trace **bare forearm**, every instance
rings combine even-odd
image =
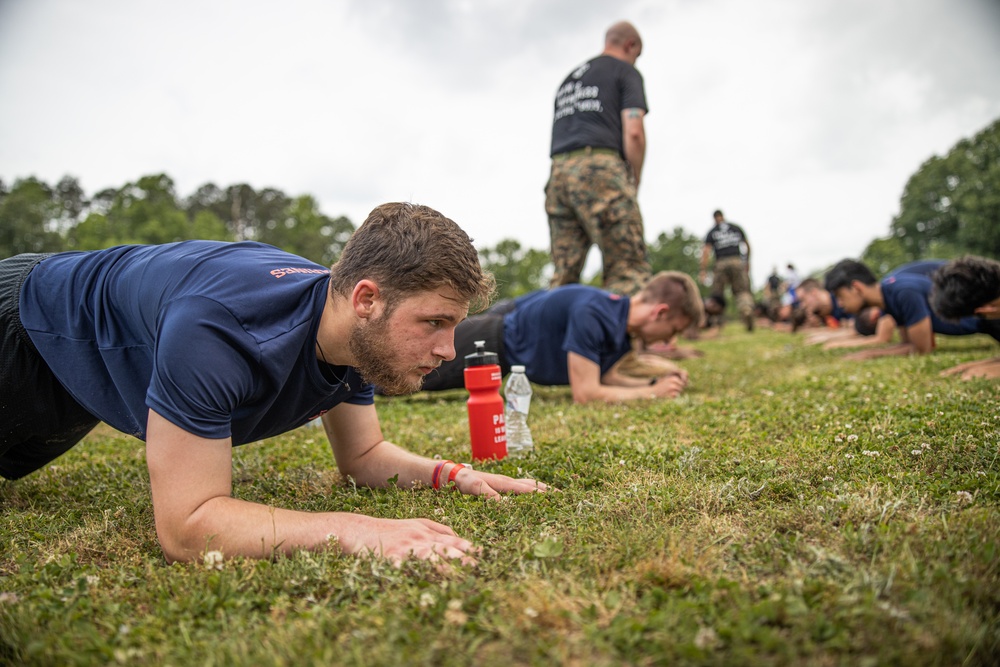
[[[337,465],[342,474],[349,476],[359,485],[374,488],[389,487],[389,480],[395,478],[397,486],[401,488],[411,488],[418,482],[430,485],[435,461],[405,450],[387,441],[383,440],[355,458],[348,459],[344,454],[337,455]]]
[[[633,135],[627,135],[625,139],[624,151],[626,159],[631,167],[637,187],[641,179],[641,174],[644,162],[645,150],[645,137],[641,134],[637,136]]]
[[[582,404],[597,401],[612,403],[647,399],[674,398],[682,392],[687,383],[686,379],[676,375],[671,375],[662,378],[658,378],[656,384],[650,385],[648,380],[643,381],[637,386],[619,386],[604,384],[580,386],[571,386],[574,402]]]
[[[845,338],[828,341],[824,344],[824,349],[836,349],[849,348],[868,347],[883,344],[887,341],[880,340],[871,336],[863,336],[855,334]]]
[[[857,352],[845,356],[844,359],[853,361],[873,359],[888,356],[899,356],[922,353],[916,346],[911,343],[902,343],[885,347],[870,349]]]
[[[657,399],[656,395],[646,383],[646,387],[627,387],[602,385],[598,388],[583,392],[573,392],[574,402],[582,404],[598,401],[609,403],[614,403],[645,399]]]
[[[226,557],[243,556],[251,558],[270,558],[279,553],[289,554],[299,550],[321,548],[328,545],[333,536],[345,552],[352,553],[357,550],[360,535],[370,517],[341,512],[311,513],[278,508],[228,497],[217,497],[206,501],[191,514],[182,525],[156,525],[164,555],[171,561],[190,561],[199,558],[202,553],[214,550],[222,552]]]

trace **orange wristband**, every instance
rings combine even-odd
[[[450,471],[447,482],[452,484],[456,478],[459,471],[466,467],[466,464],[460,463],[456,463],[451,471]]]
[[[440,488],[440,475],[444,466],[450,463],[454,464],[454,461],[446,460],[441,462],[436,465],[432,475],[432,486],[435,490]]]

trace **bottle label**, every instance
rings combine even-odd
[[[518,395],[508,394],[506,400],[507,410],[519,412],[527,415],[529,411],[531,396],[529,395]]]

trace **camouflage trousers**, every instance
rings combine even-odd
[[[550,177],[545,189],[554,274],[550,282],[550,288],[579,282],[590,246],[596,244],[602,253],[603,287],[607,290],[629,296],[639,291],[651,275],[644,238],[643,223],[636,197],[636,190],[627,164],[617,154],[595,153],[553,157]]]
[[[750,289],[749,278],[746,263],[739,257],[731,257],[715,261],[712,288],[712,294],[723,295],[726,285],[730,286],[739,314],[745,318],[751,316],[753,309],[753,299]]]

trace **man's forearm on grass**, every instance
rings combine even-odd
[[[395,485],[401,488],[411,488],[418,483],[430,484],[435,461],[415,454],[385,440],[383,440],[356,457],[349,459],[343,455],[337,455],[337,465],[342,474],[350,477],[359,485],[374,488],[381,488],[390,485],[389,480],[395,478]]]
[[[331,536],[344,540],[347,550],[353,543],[355,534],[364,529],[361,525],[369,518],[361,515],[339,512],[313,513],[285,509],[223,496],[218,496],[205,501],[180,525],[157,525],[157,533],[164,553],[169,561],[193,561],[206,551],[219,550],[227,557],[270,558],[279,553],[290,554],[302,549],[313,549],[326,546]]]

